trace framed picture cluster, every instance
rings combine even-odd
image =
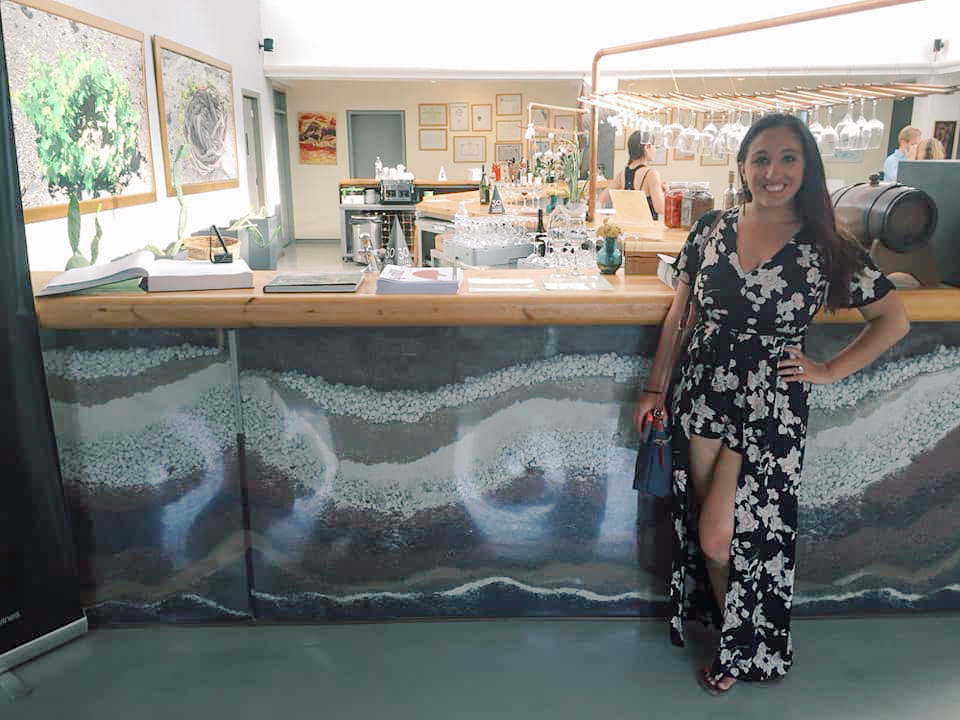
[[[525,125],[522,93],[497,93],[492,103],[451,102],[443,103],[418,103],[418,138],[420,151],[448,151],[452,149],[454,163],[487,163],[487,133],[494,133],[494,161],[500,162],[517,161],[523,155],[523,136]],[[534,123],[545,127],[549,120],[546,110],[537,108]],[[559,118],[560,125],[573,128],[575,117]]]
[[[423,151],[443,151],[447,149],[448,104],[443,103],[421,103],[418,107],[418,123],[420,127],[418,131],[419,149]]]

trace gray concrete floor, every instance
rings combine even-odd
[[[230,718],[234,720],[296,718],[485,719],[686,718],[735,719],[900,720],[950,719],[960,717],[960,614],[842,619],[802,619],[794,622],[796,665],[783,682],[769,689],[738,683],[727,696],[711,698],[693,680],[699,651],[671,647],[663,621],[517,619],[349,624],[234,626],[159,626],[98,630],[12,671],[31,693],[15,701],[0,694],[0,719],[9,720],[108,718]]]

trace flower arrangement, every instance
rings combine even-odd
[[[603,222],[595,231],[597,236],[601,238],[615,238],[621,235],[622,231],[619,226],[608,222],[606,217]]]
[[[551,149],[535,154],[535,171],[546,180],[553,178],[564,181],[568,186],[568,203],[582,202],[584,189],[580,181],[580,174],[583,157],[583,148],[580,143],[579,134],[559,140],[555,139],[554,135],[550,132],[548,139],[552,145]]]

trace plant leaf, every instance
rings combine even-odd
[[[95,264],[99,253],[99,243],[102,236],[102,228],[99,222],[99,214],[100,206],[98,206],[96,215],[95,216],[95,234],[91,241],[90,250],[91,248],[91,264]]]
[[[68,234],[69,244],[75,256],[79,253],[79,242],[81,218],[78,198],[75,193],[70,193],[67,218],[68,220]]]
[[[84,256],[76,252],[68,261],[65,269],[71,269],[81,267],[87,267],[91,264]]]

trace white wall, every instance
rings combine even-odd
[[[346,111],[366,109],[399,110],[404,112],[407,167],[420,180],[435,181],[442,164],[448,181],[468,181],[470,168],[479,167],[480,163],[457,163],[453,161],[453,137],[459,135],[480,135],[486,137],[488,171],[494,159],[497,120],[526,122],[527,103],[534,102],[565,107],[576,107],[580,80],[500,81],[469,80],[455,81],[404,80],[373,81],[369,80],[304,80],[290,82],[287,92],[296,234],[298,238],[336,238],[340,237],[339,218],[339,182],[350,177]],[[420,151],[418,105],[422,103],[446,103],[491,104],[493,130],[489,132],[447,132],[447,151]],[[297,152],[297,115],[301,112],[336,112],[338,132],[337,165],[300,164]],[[496,97],[497,93],[519,93],[522,97],[523,114],[519,116],[496,116]],[[372,167],[360,177],[369,178],[374,174]]]
[[[151,38],[158,35],[232,65],[235,115],[237,122],[240,186],[234,189],[187,195],[188,230],[225,222],[244,213],[248,208],[245,165],[243,161],[242,89],[260,93],[261,124],[266,181],[265,193],[268,208],[279,202],[272,91],[264,75],[258,42],[261,37],[259,0],[170,0],[161,4],[120,0],[74,0],[68,5],[144,33],[148,114],[157,198],[156,202],[100,212],[103,235],[100,248],[100,262],[148,244],[164,247],[176,239],[179,208],[175,197],[166,197],[156,87]],[[26,229],[30,266],[32,270],[62,270],[70,255],[65,218],[27,224]],[[89,256],[87,246],[93,234],[93,214],[85,214],[82,219],[81,246]]]

